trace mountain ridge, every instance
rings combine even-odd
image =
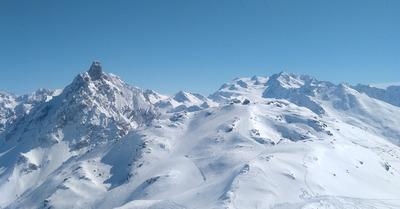
[[[0,120],[3,128],[0,132],[0,194],[0,208],[7,208],[337,208],[350,206],[360,208],[400,208],[400,199],[395,195],[400,185],[400,109],[395,100],[396,90],[384,92],[362,86],[355,87],[344,83],[337,85],[308,76],[283,72],[267,77],[238,78],[221,86],[219,90],[207,97],[182,91],[170,96],[130,86],[114,75],[104,73],[99,62],[95,60],[88,71],[78,75],[60,94],[45,89],[19,100],[16,95],[0,92]]]

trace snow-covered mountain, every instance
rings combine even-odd
[[[188,111],[190,112],[202,110],[207,108],[211,106],[217,106],[217,104],[211,100],[200,94],[194,94],[182,91],[181,91],[171,97],[168,97],[164,96],[163,99],[158,100],[155,104],[156,107],[160,109],[165,110],[169,112],[175,112]]]
[[[39,103],[44,102],[51,99],[56,93],[50,90],[46,89],[39,89],[31,94],[19,96],[5,92],[0,91],[0,133],[4,130],[6,125],[12,123],[16,119],[22,117],[26,114],[28,114],[32,107]]]
[[[390,104],[400,107],[400,96],[399,98],[400,90],[400,86],[390,86],[385,89],[382,89],[370,86],[371,85],[365,85],[359,84],[355,86],[352,86],[352,88],[360,92],[360,93],[364,93],[368,95],[369,97],[384,101]]]
[[[46,90],[41,90],[29,96],[18,96],[2,92],[0,99],[1,142],[0,151],[0,208],[7,208],[244,208],[400,208],[400,197],[398,193],[400,186],[400,107],[396,102],[400,95],[396,87],[382,91],[366,86],[352,86],[319,81],[309,76],[282,72],[268,77],[238,78],[224,85],[216,92],[208,97],[182,91],[170,96],[129,86],[116,76],[102,72],[100,63],[94,62],[89,71],[79,75],[59,94]]]

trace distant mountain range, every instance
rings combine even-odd
[[[393,86],[383,89],[362,85],[335,84],[317,80],[310,76],[283,72],[267,77],[238,78],[224,85],[209,97],[182,91],[170,96],[130,86],[122,81],[118,76],[104,73],[99,62],[94,62],[88,71],[75,77],[72,83],[60,91],[41,89],[31,94],[19,96],[0,91],[0,208],[97,208],[139,209],[192,208],[305,208],[400,208],[400,86]]]

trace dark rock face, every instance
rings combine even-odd
[[[90,76],[92,79],[93,80],[98,80],[102,78],[103,76],[104,78],[104,74],[102,70],[101,63],[98,61],[94,61],[91,66],[88,72]]]

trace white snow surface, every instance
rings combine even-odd
[[[377,96],[372,96],[374,89],[349,86],[345,84],[335,85],[331,83],[318,81],[309,76],[282,72],[268,77],[238,78],[224,85],[208,98],[182,91],[172,96],[161,95],[151,90],[143,90],[127,85],[118,76],[103,73],[99,62],[94,62],[89,71],[77,76],[61,93],[39,92],[33,100],[22,100],[12,94],[1,92],[0,96],[0,131],[0,208],[109,208],[128,209],[203,208],[275,208],[311,209],[324,208],[400,208],[400,107]],[[394,90],[391,95],[400,97]]]

